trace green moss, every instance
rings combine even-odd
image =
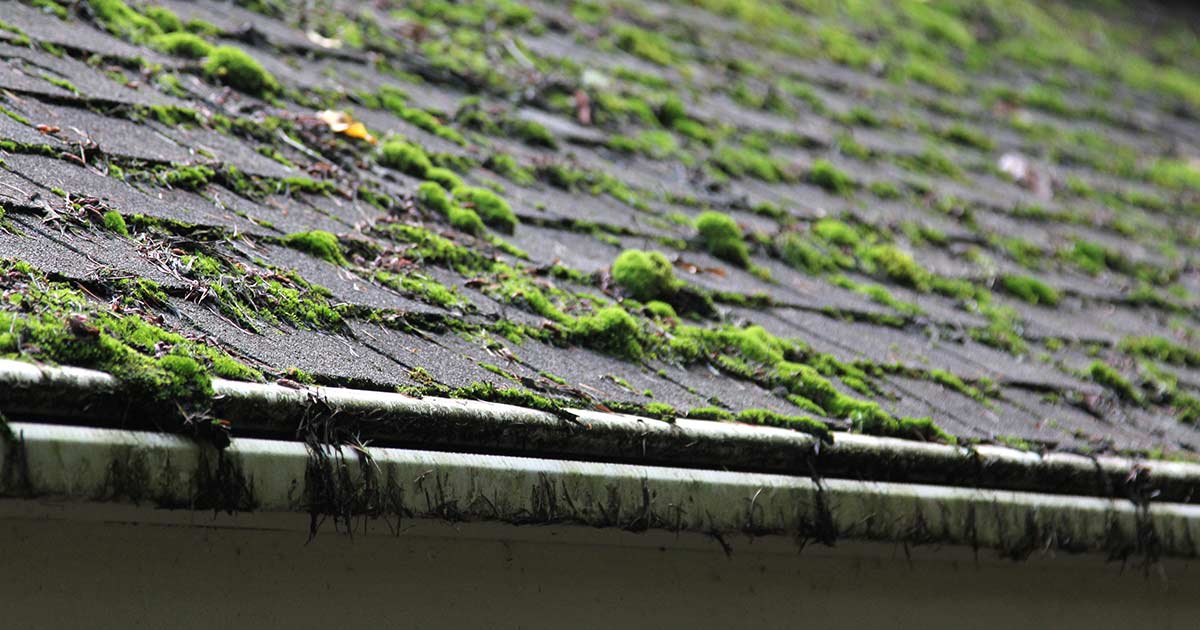
[[[748,246],[743,239],[742,230],[731,217],[725,214],[714,211],[705,211],[697,217],[695,225],[699,233],[699,237],[705,249],[713,255],[739,267],[748,267],[750,258]]]
[[[61,20],[67,20],[69,16],[67,8],[58,3],[53,0],[32,0],[31,5],[54,15]]]
[[[484,223],[504,233],[512,234],[518,224],[517,218],[507,202],[490,190],[478,187],[460,186],[453,191],[454,198],[463,206],[474,210],[482,219]]]
[[[341,250],[337,236],[327,231],[314,230],[314,231],[294,233],[281,239],[282,244],[297,250],[302,251],[338,266],[346,266],[348,263]]]
[[[653,317],[657,319],[676,319],[677,315],[675,310],[670,304],[657,300],[651,300],[645,304],[646,311]]]
[[[454,205],[449,211],[448,216],[450,220],[451,226],[465,233],[478,236],[483,234],[486,230],[484,222],[478,214],[473,210]]]
[[[869,183],[867,189],[877,197],[881,199],[897,199],[903,196],[899,187],[889,181],[882,180]]]
[[[578,343],[606,353],[633,360],[638,360],[644,355],[644,349],[640,340],[643,335],[638,321],[623,309],[617,306],[610,306],[601,309],[592,314],[578,318],[571,327],[572,338]]]
[[[910,255],[893,245],[877,245],[865,249],[861,254],[864,264],[869,272],[884,276],[898,283],[927,293],[931,288],[931,277],[928,271],[918,265]]]
[[[977,400],[984,400],[984,395],[980,390],[966,383],[958,376],[950,372],[939,369],[933,369],[928,374],[930,379],[952,390]]]
[[[1058,304],[1061,298],[1058,291],[1034,277],[1009,275],[1001,277],[1000,282],[1005,291],[1031,304],[1039,305],[1054,306]]]
[[[521,119],[512,119],[505,122],[505,129],[508,134],[519,139],[523,142],[532,146],[538,146],[556,150],[558,144],[553,134],[542,125],[534,121]]]
[[[160,172],[159,179],[165,184],[173,187],[191,190],[197,190],[202,188],[210,182],[216,175],[215,170],[205,165],[194,165],[192,166],[184,166]]]
[[[807,178],[809,182],[836,194],[848,194],[853,188],[853,182],[849,176],[826,160],[818,159],[811,166],[807,174]]]
[[[425,174],[426,179],[436,183],[443,187],[446,191],[451,191],[464,185],[462,181],[453,171],[446,168],[438,167],[428,168]]]
[[[964,146],[969,146],[985,151],[991,151],[994,147],[994,143],[989,137],[979,130],[972,128],[960,123],[956,123],[951,126],[942,132],[941,136],[948,140]]]
[[[784,177],[782,168],[768,155],[758,150],[728,145],[723,145],[714,150],[709,160],[718,168],[733,177],[752,177],[769,182],[778,182]]]
[[[618,48],[656,64],[666,66],[673,65],[676,60],[676,56],[668,39],[659,34],[627,24],[620,24],[614,28],[613,34],[614,42]]]
[[[858,246],[862,239],[856,229],[842,221],[831,218],[826,218],[818,221],[811,228],[814,235],[831,244],[845,248],[854,248]]]
[[[108,230],[123,236],[128,236],[129,234],[125,220],[120,213],[114,210],[110,210],[103,214],[103,224]]]
[[[489,169],[498,174],[520,185],[526,186],[531,185],[536,181],[532,171],[519,165],[515,159],[511,155],[504,153],[498,153],[492,155],[486,160],[484,165]]]
[[[1141,392],[1127,379],[1114,368],[1103,361],[1094,361],[1089,367],[1087,373],[1091,380],[1115,392],[1119,398],[1132,403],[1140,405],[1144,403],[1144,398]]]
[[[660,252],[648,252],[640,250],[627,250],[618,256],[612,266],[612,275],[615,282],[626,290],[633,298],[643,302],[673,295],[678,285],[671,262]]]
[[[164,33],[171,33],[184,30],[184,24],[174,12],[162,6],[156,5],[152,5],[143,8],[143,14],[150,19],[155,22]]]
[[[1154,162],[1147,172],[1146,177],[1151,181],[1162,186],[1176,190],[1200,191],[1200,169],[1195,164],[1179,160],[1160,158]]]
[[[397,170],[415,177],[425,178],[433,166],[427,155],[419,146],[399,140],[393,140],[382,144],[379,161],[383,166]]]
[[[163,30],[156,21],[137,12],[121,0],[86,0],[96,18],[108,31],[122,38],[138,42],[150,37],[162,34]]]
[[[209,42],[193,34],[184,32],[173,32],[154,37],[150,40],[150,44],[156,49],[171,55],[192,59],[198,59],[206,57],[212,52],[213,46]]]
[[[781,235],[777,241],[778,255],[791,267],[805,271],[811,274],[817,274],[836,269],[837,265],[829,253],[825,252],[796,232],[786,232]]]
[[[404,120],[441,138],[465,147],[469,143],[459,132],[445,125],[432,114],[421,109],[401,106],[397,112]]]
[[[248,53],[234,46],[222,45],[212,49],[204,62],[202,69],[207,76],[223,84],[245,93],[256,96],[266,96],[278,91],[280,87],[275,78],[269,73]]]
[[[42,76],[45,80],[51,84],[78,95],[80,92],[76,86],[67,79],[43,73]]]
[[[1161,337],[1145,336],[1143,337],[1128,337],[1122,340],[1119,345],[1120,349],[1127,353],[1155,359],[1163,362],[1194,367],[1200,367],[1200,352],[1183,346]]]
[[[824,442],[829,443],[833,442],[832,434],[828,427],[825,423],[805,416],[787,415],[761,408],[753,408],[743,410],[737,414],[735,419],[740,422],[786,428],[810,434],[818,437]]]
[[[440,214],[449,215],[450,211],[454,204],[445,188],[437,183],[431,182],[423,182],[418,186],[417,193],[417,199],[423,206]]]

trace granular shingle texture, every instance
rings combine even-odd
[[[477,397],[509,389],[563,404],[662,416],[715,407],[759,422],[806,415],[835,429],[926,440],[1008,444],[1022,448],[1189,457],[1200,445],[1200,269],[1200,45],[1191,8],[1156,3],[908,2],[443,2],[188,2],[66,3],[2,1],[0,14],[0,357],[99,368],[140,383],[138,369],[175,384],[185,356],[211,376]],[[193,45],[172,57],[163,32],[178,29]],[[660,264],[611,268],[629,249]],[[138,20],[151,5],[173,12],[179,20]]]

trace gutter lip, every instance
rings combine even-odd
[[[392,392],[318,386],[296,389],[280,385],[212,379],[218,416],[233,421],[235,442],[240,434],[269,439],[296,439],[296,420],[303,420],[315,402],[336,413],[339,421],[386,420],[401,427],[390,439],[386,433],[368,436],[380,446],[585,461],[636,464],[956,486],[1188,503],[1200,501],[1200,464],[1108,456],[1089,456],[1067,453],[1041,454],[992,445],[957,446],[834,431],[833,445],[822,444],[813,436],[783,428],[681,418],[672,423],[624,414],[574,409],[575,423],[546,412],[502,403],[433,397],[416,398]],[[15,419],[87,426],[147,429],[123,416],[120,381],[106,372],[66,366],[57,367],[0,359],[0,410]]]
[[[22,501],[99,505],[116,504],[194,514],[212,510],[204,526],[257,527],[253,518],[236,518],[243,513],[307,515],[310,539],[329,521],[338,534],[366,533],[369,527],[399,535],[405,519],[433,519],[449,522],[490,522],[511,525],[564,525],[617,530],[704,534],[730,554],[729,535],[793,539],[800,550],[811,541],[834,547],[839,540],[967,547],[991,550],[1013,560],[1057,552],[1105,554],[1111,559],[1140,560],[1148,567],[1163,558],[1196,558],[1200,530],[1200,505],[1169,503],[1138,505],[1119,499],[844,479],[818,480],[799,476],[372,447],[315,447],[299,442],[245,438],[225,449],[177,435],[156,432],[15,422],[0,437],[0,498],[21,510]]]

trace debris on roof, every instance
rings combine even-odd
[[[1097,7],[1019,2],[788,3],[719,1],[624,3],[461,2],[164,2],[4,0],[0,30],[0,358],[110,372],[166,427],[236,440],[240,426],[214,414],[212,378],[495,400],[545,410],[572,408],[781,426],[829,439],[832,431],[958,444],[1000,444],[1038,452],[1111,453],[1191,459],[1200,444],[1200,273],[1196,264],[1200,233],[1200,42],[1186,25],[1151,31],[1152,14],[1188,8]]]

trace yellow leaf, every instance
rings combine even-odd
[[[360,122],[354,122],[341,133],[350,137],[364,140],[372,144],[376,144],[376,139],[367,130],[364,124]]]
[[[325,110],[318,113],[317,117],[327,125],[331,131],[345,135],[352,138],[364,140],[372,144],[376,144],[376,139],[367,129],[363,123],[355,121],[351,115],[343,111]]]

